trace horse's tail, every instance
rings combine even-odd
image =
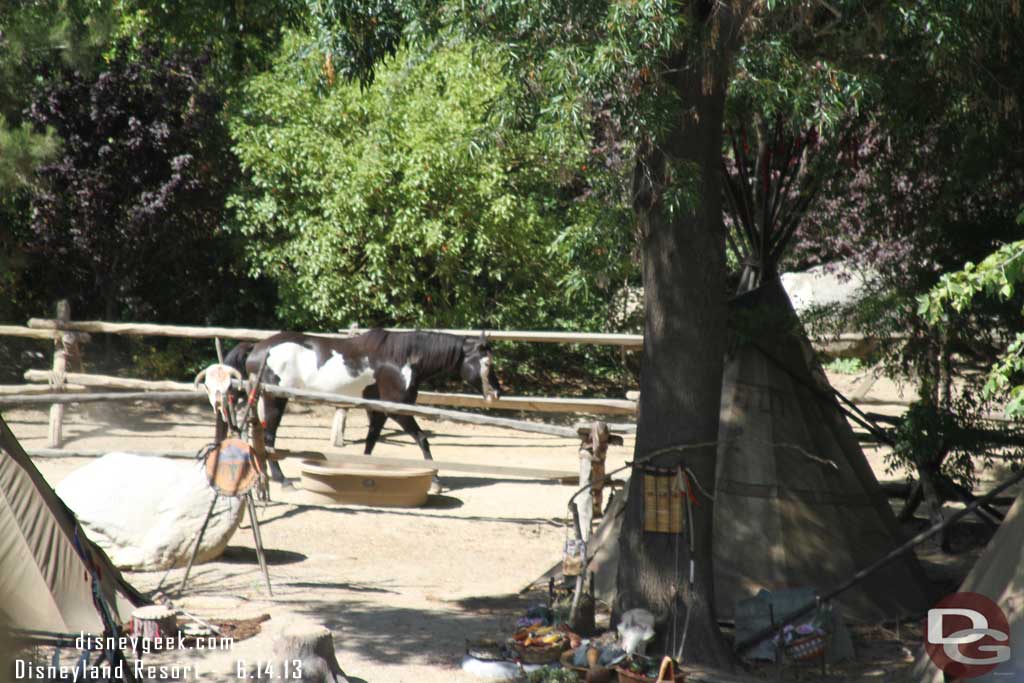
[[[254,347],[253,343],[244,341],[239,343],[228,352],[224,358],[224,364],[234,368],[240,372],[244,378],[246,375],[246,362]]]

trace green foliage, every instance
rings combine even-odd
[[[210,77],[217,79],[217,88],[230,93],[245,76],[268,68],[285,29],[302,24],[303,18],[303,3],[299,0],[252,0],[224,2],[216,0],[191,0],[187,2],[167,2],[163,0],[120,0],[118,21],[111,45],[130,41],[135,49],[141,51],[146,44],[160,43],[168,50],[205,50],[211,58]]]
[[[998,460],[1016,470],[1024,460],[1023,431],[1018,425],[1005,425],[994,427],[985,416],[989,401],[969,390],[964,390],[949,402],[948,406],[936,406],[926,400],[913,402],[893,432],[895,443],[893,449],[885,457],[888,472],[906,471],[923,466],[942,474],[969,491],[977,484],[977,471],[978,461],[984,469],[992,468]]]
[[[1000,358],[990,369],[987,381],[984,387],[984,396],[989,397],[1002,396],[1006,398],[1005,412],[1008,417],[1020,419],[1024,417],[1024,385],[1020,382],[1024,374],[1024,333],[1017,333],[1014,339]]]
[[[825,369],[838,374],[857,374],[863,370],[863,364],[859,358],[853,357],[848,358],[840,357],[834,359],[825,366]]]
[[[970,308],[978,294],[1009,300],[1014,296],[1016,286],[1024,279],[1024,240],[1004,245],[976,265],[968,261],[960,271],[943,274],[938,283],[926,294],[920,296],[918,312],[934,325],[948,322],[948,309],[961,314]],[[1017,220],[1024,226],[1024,212]]]
[[[84,71],[90,70],[99,49],[109,34],[111,19],[108,11],[95,3],[72,0],[8,0],[0,10],[0,318],[19,314],[21,307],[39,294],[26,287],[25,272],[29,260],[24,248],[29,212],[29,191],[35,169],[41,164],[54,158],[61,143],[50,128],[35,129],[25,121],[24,114],[35,88],[44,82],[46,72],[55,65],[68,65]]]
[[[155,340],[139,338],[127,338],[124,342],[131,363],[125,375],[142,379],[165,380],[172,378],[192,377],[209,364],[216,361],[215,351],[210,340],[169,339]]]
[[[59,142],[54,135],[52,128],[48,128],[42,133],[35,132],[29,124],[24,123],[16,127],[11,127],[0,117],[0,188],[13,189],[26,187],[30,183],[32,174],[38,165],[52,158],[58,150]]]
[[[1004,245],[976,264],[969,262],[959,271],[943,274],[938,283],[928,293],[918,297],[918,313],[934,326],[950,327],[952,314],[969,314],[977,303],[976,298],[980,295],[1005,301],[1013,299],[1019,285],[1024,279],[1024,239]],[[1024,376],[1024,333],[1019,332],[990,369],[982,391],[983,398],[989,400],[1001,397],[1006,400],[1005,411],[1008,417],[1017,418],[1024,417],[1024,384],[1020,381]],[[1024,226],[1024,211],[1018,217],[1018,223]]]
[[[902,469],[908,469],[921,463],[940,463],[942,473],[968,487],[973,487],[975,480],[975,469],[972,457],[978,446],[967,438],[968,428],[960,416],[974,413],[966,406],[960,405],[951,410],[937,410],[926,402],[917,401],[911,405],[898,424],[894,433],[895,443],[892,450],[884,456],[888,472],[893,473]]]
[[[629,232],[621,223],[600,220],[595,206],[579,200],[577,175],[586,162],[586,141],[568,134],[552,140],[500,123],[493,103],[509,88],[505,63],[497,52],[480,43],[455,44],[424,53],[406,52],[376,74],[375,87],[364,90],[354,84],[340,84],[322,96],[307,76],[320,57],[304,53],[305,37],[292,35],[273,70],[250,81],[231,121],[235,149],[249,178],[248,186],[230,200],[237,216],[231,229],[245,237],[251,272],[270,278],[278,285],[281,317],[289,326],[324,327],[385,323],[430,326],[467,325],[594,325],[604,317],[610,286],[619,283],[630,254],[617,246]]]
[[[727,103],[730,125],[738,125],[751,118],[782,121],[790,131],[802,133],[810,129],[826,134],[833,132],[858,112],[861,103],[872,84],[856,73],[848,71],[819,54],[811,57],[801,53],[788,36],[782,32],[760,31],[742,47],[736,58],[736,74],[731,83]]]

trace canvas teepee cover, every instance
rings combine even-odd
[[[726,360],[721,407],[713,543],[717,616],[731,621],[736,602],[768,589],[812,587],[823,593],[899,545],[904,540],[886,500],[813,355],[777,277],[731,302],[732,318],[740,320],[748,310],[754,318],[751,334],[738,333],[734,350]],[[925,578],[914,556],[904,556],[838,598],[845,619],[871,621],[923,613],[929,605]],[[594,572],[596,597],[609,605],[615,599],[619,535],[625,500],[624,491],[612,501],[593,539],[589,570]],[[780,331],[770,335],[767,323]]]
[[[716,604],[720,618],[731,618],[736,601],[756,595],[762,589],[812,587],[824,592],[889,552],[903,540],[887,501],[811,350],[778,277],[734,299],[733,315],[736,338],[724,371],[714,514],[714,555]],[[909,554],[883,568],[838,598],[845,618],[864,621],[921,614],[928,606],[927,583],[915,558]]]
[[[66,508],[28,457],[4,420],[0,416],[0,622],[17,629],[77,635],[83,632],[100,636],[105,631],[100,609],[108,609],[114,622],[123,623],[130,616],[132,605],[145,604],[145,599],[126,583],[104,553],[88,539],[70,511]],[[101,601],[94,600],[94,579]]]
[[[993,600],[1003,611],[1010,625],[1010,660],[984,675],[969,680],[973,682],[986,683],[1024,680],[1024,494],[1017,499],[997,531],[958,591],[979,593]],[[944,677],[922,649],[915,666],[913,679],[921,683],[943,683]]]

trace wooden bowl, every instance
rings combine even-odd
[[[367,464],[353,465],[333,464],[323,461],[304,460],[301,465],[301,484],[310,502],[343,503],[387,507],[417,507],[426,504],[431,483],[437,473],[436,469]]]

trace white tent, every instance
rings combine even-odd
[[[974,592],[988,597],[1002,609],[1010,625],[1010,660],[997,666],[992,672],[969,680],[979,683],[1003,682],[1024,680],[1024,494],[1017,499],[983,553],[961,586],[958,592]],[[922,652],[916,662],[913,680],[923,683],[943,683],[944,675],[932,662],[926,653]]]
[[[88,539],[70,511],[57,496],[26,454],[4,420],[0,416],[0,620],[12,629],[78,636],[82,633],[102,635],[110,621],[119,624],[129,619],[133,605],[145,604],[145,600],[122,577],[103,552]]]

